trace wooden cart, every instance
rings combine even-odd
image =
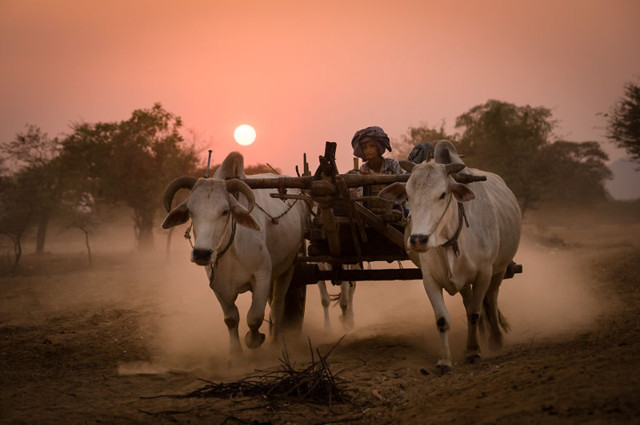
[[[339,174],[335,161],[336,143],[326,142],[324,155],[319,157],[319,165],[315,173],[311,174],[305,157],[303,173],[297,177],[280,177],[268,179],[245,178],[245,182],[253,189],[275,188],[279,191],[270,196],[286,200],[294,200],[311,203],[313,212],[305,236],[307,245],[297,257],[294,275],[285,300],[285,323],[289,329],[300,329],[304,316],[306,296],[306,285],[316,283],[321,280],[331,281],[335,285],[345,281],[365,281],[422,280],[422,274],[419,268],[362,269],[357,270],[345,269],[344,265],[376,261],[394,262],[408,260],[404,240],[404,229],[407,223],[402,211],[374,196],[367,196],[369,187],[408,181],[409,175],[362,174],[358,172]],[[516,273],[522,273],[522,266],[512,263],[504,277],[511,278]],[[329,270],[320,270],[319,263],[330,264]],[[354,195],[354,188],[363,187],[362,195]],[[297,193],[289,193],[288,189],[298,189]]]

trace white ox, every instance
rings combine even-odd
[[[443,299],[443,288],[452,296],[460,291],[466,309],[468,328],[466,355],[468,361],[473,362],[479,359],[478,326],[481,319],[489,324],[489,341],[492,348],[497,349],[502,346],[502,329],[508,330],[508,325],[498,308],[498,292],[505,273],[517,250],[520,238],[521,224],[521,214],[516,198],[500,177],[491,173],[465,167],[450,142],[441,140],[436,147],[435,161],[420,163],[414,167],[407,183],[396,183],[385,188],[380,194],[382,198],[399,202],[407,199],[411,210],[410,221],[405,231],[406,247],[410,258],[422,271],[424,286],[433,308],[440,337],[440,357],[436,365],[442,374],[451,369],[452,361],[448,340],[448,336],[451,320]],[[473,190],[455,180],[463,180],[462,168],[466,174],[486,176],[487,181],[473,184]],[[464,225],[465,215],[469,228]]]
[[[283,201],[270,197],[271,189],[251,190],[245,183],[234,178],[245,178],[243,156],[235,151],[228,155],[212,178],[181,177],[175,180],[165,190],[165,207],[169,210],[173,196],[180,188],[190,189],[191,193],[187,200],[169,212],[161,226],[166,229],[186,222],[191,219],[194,237],[191,261],[205,267],[210,284],[222,308],[230,337],[230,360],[242,353],[238,332],[239,313],[235,303],[238,295],[247,291],[252,291],[252,301],[247,316],[248,331],[245,337],[245,344],[250,348],[258,348],[264,341],[265,335],[259,331],[264,319],[266,304],[270,301],[273,336],[276,340],[283,324],[284,300],[293,272],[295,258],[301,247],[306,223],[308,219],[308,209],[304,202]],[[273,174],[261,174],[252,177],[278,177]]]

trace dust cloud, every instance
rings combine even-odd
[[[499,301],[501,309],[512,325],[512,331],[506,335],[505,344],[512,344],[572,333],[589,328],[604,308],[593,288],[581,258],[573,250],[550,248],[525,235],[515,260],[524,266],[524,273],[503,282]],[[220,374],[229,371],[227,363],[228,335],[217,300],[208,287],[204,271],[188,261],[188,247],[178,243],[164,272],[156,293],[158,309],[156,347],[158,353],[153,370],[198,369]],[[391,282],[358,282],[354,297],[355,329],[346,332],[339,320],[341,309],[334,303],[330,308],[331,330],[324,330],[323,310],[317,285],[308,286],[305,320],[302,336],[298,341],[289,341],[288,348],[302,355],[308,352],[308,340],[314,345],[335,343],[342,335],[346,334],[345,342],[389,336],[405,339],[408,344],[425,350],[425,357],[437,354],[438,338],[432,310],[421,281]],[[464,349],[466,329],[466,318],[460,295],[450,296],[444,296],[452,318],[451,346],[460,355]],[[268,342],[257,351],[244,350],[248,361],[246,366],[252,368],[264,362],[273,364],[281,354],[280,348]],[[238,302],[241,317],[240,334],[242,339],[247,330],[245,318],[250,302],[250,293],[240,295]],[[394,264],[374,263],[375,268],[398,267]],[[339,287],[329,287],[330,292],[339,293]],[[266,333],[269,326],[265,323],[261,330]],[[413,267],[407,261],[403,267]]]
[[[189,244],[181,238],[182,228],[174,231],[170,254],[165,251],[166,233],[157,232],[155,253],[142,253],[134,251],[130,226],[104,229],[93,237],[94,266],[87,267],[81,236],[62,231],[51,236],[49,265],[40,273],[30,271],[28,257],[24,260],[28,272],[18,277],[1,277],[4,295],[0,300],[0,321],[4,324],[37,324],[61,315],[82,318],[114,310],[131,310],[137,313],[138,328],[148,347],[151,361],[120,363],[120,374],[163,373],[169,371],[203,371],[212,377],[225,377],[266,365],[277,365],[281,347],[268,341],[259,350],[251,351],[245,348],[245,362],[231,369],[227,361],[229,339],[221,309],[208,284],[203,268],[189,263]],[[500,308],[511,323],[512,331],[504,337],[506,346],[589,329],[605,307],[595,290],[583,259],[575,249],[553,248],[539,243],[529,234],[524,235],[516,260],[524,266],[524,273],[503,282],[499,300]],[[438,338],[431,306],[420,281],[397,282],[359,282],[354,296],[355,328],[347,333],[338,319],[341,312],[338,306],[330,307],[332,330],[325,331],[319,292],[315,285],[308,286],[305,320],[301,339],[287,342],[293,352],[308,353],[308,344],[333,344],[346,332],[345,342],[393,336],[425,352],[425,358],[436,358]],[[466,320],[460,295],[452,297],[444,294],[452,319],[451,345],[455,358],[461,356],[465,344]],[[250,292],[239,296],[237,304],[240,311],[240,339],[247,333],[246,316],[250,303]],[[60,259],[62,253],[73,260],[68,265]],[[398,267],[383,262],[373,267]],[[268,324],[264,323],[260,331],[268,333]],[[332,287],[329,292],[337,293],[338,287]]]

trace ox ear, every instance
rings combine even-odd
[[[231,213],[233,214],[233,218],[241,225],[257,231],[261,230],[260,226],[250,214],[245,207],[244,207],[232,196],[229,193],[227,197],[229,204]]]
[[[378,193],[378,197],[382,199],[396,203],[401,203],[407,199],[406,187],[406,183],[396,182],[386,187]]]
[[[457,183],[453,183],[450,187],[455,197],[458,202],[467,202],[475,199],[475,195],[473,191],[466,186],[467,185]]]
[[[182,224],[188,221],[189,217],[188,207],[187,209],[186,203],[182,203],[172,210],[169,213],[161,225],[163,229],[168,229],[175,226]]]

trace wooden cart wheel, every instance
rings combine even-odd
[[[286,330],[292,330],[297,332],[301,332],[304,317],[306,300],[306,285],[299,280],[300,272],[299,268],[297,265],[291,283],[285,297],[283,324]]]

